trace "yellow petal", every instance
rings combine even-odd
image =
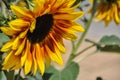
[[[35,12],[33,13],[37,15],[35,15],[36,17],[40,15],[41,12],[39,12],[44,10],[41,10],[45,8],[44,7],[45,0],[34,0],[35,4],[33,12]]]
[[[6,57],[2,65],[4,65],[8,62],[9,62],[10,57],[14,54],[14,51],[13,50],[9,52]]]
[[[11,40],[4,45],[3,46],[1,49],[2,52],[8,51],[12,45],[13,43],[13,39]]]
[[[14,70],[22,68],[21,67],[20,61],[19,63],[14,66],[11,70]]]
[[[66,6],[70,7],[74,4],[76,0],[69,0],[68,3],[68,5]]]
[[[73,12],[74,8],[62,8],[60,9],[56,12],[63,13],[68,13]]]
[[[29,9],[23,8],[13,5],[12,4],[11,8],[14,13],[20,18],[22,18],[28,20],[32,20],[33,18],[32,13]]]
[[[48,46],[45,46],[47,53],[51,59],[52,60],[56,62],[61,65],[63,64],[63,61],[60,60],[58,56],[49,49]]]
[[[30,29],[31,34],[35,28],[36,22],[36,20],[34,20],[31,24]]]
[[[19,33],[19,32],[14,30],[9,27],[0,27],[0,28],[2,31],[4,33],[10,36],[13,36]]]
[[[3,64],[3,69],[10,69],[17,65],[19,62],[19,56],[15,56],[14,53],[13,54],[9,56],[8,61],[5,61],[7,62]]]
[[[66,33],[66,35],[65,33],[63,37],[66,39],[71,40],[77,39],[77,35],[74,33]]]
[[[55,26],[59,28],[58,29],[62,31],[63,33],[63,37],[66,39],[72,40],[77,38],[77,34],[76,36],[75,31],[73,31],[73,30],[69,28],[65,28],[58,25]]]
[[[28,45],[29,48],[28,49],[27,58],[25,62],[24,71],[25,75],[29,73],[32,67],[32,63],[33,59],[32,61],[32,55],[30,51],[30,45]]]
[[[63,65],[63,60],[60,52],[57,48],[56,46],[55,51],[55,53],[58,57],[61,63],[58,64]]]
[[[36,57],[38,65],[38,67],[42,75],[43,75],[43,74],[45,70],[44,62],[44,58],[43,54],[45,54],[41,52],[41,48],[39,44],[36,44]]]
[[[29,42],[27,40],[25,51],[23,51],[23,53],[21,57],[21,66],[23,66],[26,60],[27,56],[28,53],[30,49],[29,48]]]
[[[22,42],[21,44],[15,53],[15,55],[17,55],[21,54],[24,49],[26,40],[26,37]]]
[[[51,8],[51,5],[48,5],[48,8],[46,9],[45,10],[42,14],[46,14],[50,12]]]
[[[72,12],[74,13],[64,14],[58,14],[54,15],[54,19],[58,19],[69,20],[75,20],[82,16],[83,16],[84,13],[82,12]]]
[[[73,26],[71,26],[72,29],[79,32],[84,32],[84,27],[83,29],[82,25],[75,23],[73,23]]]
[[[25,38],[26,35],[28,31],[28,29],[24,30],[26,31],[21,32],[19,36],[17,37],[21,38]]]
[[[95,21],[99,21],[104,19],[107,15],[107,13],[105,12],[99,12],[101,13],[97,13],[95,20]]]
[[[51,63],[51,61],[50,57],[46,54],[45,54],[46,65],[47,69],[50,65]]]
[[[66,52],[66,50],[62,43],[56,41],[52,35],[50,35],[56,45],[59,49],[61,51],[64,53]]]
[[[9,25],[11,28],[12,29],[16,31],[20,31],[24,28],[29,26],[30,25],[29,22],[25,21],[21,19],[17,19],[15,20],[14,20],[10,22],[9,21]]]
[[[73,6],[74,7],[66,8],[61,8],[56,12],[63,13],[70,13],[74,11],[79,5],[80,4]]]
[[[16,57],[12,57],[15,55],[12,55],[9,61],[10,62],[5,65],[4,64],[2,69],[4,70],[11,69],[16,65],[18,65],[15,63],[18,63],[18,58]]]
[[[35,55],[36,57],[35,47],[34,47],[32,55],[33,55],[33,73],[35,76],[37,69],[37,63],[36,59]]]
[[[53,6],[52,7],[53,9],[57,9],[67,1],[65,0],[55,0],[55,2]]]
[[[14,50],[18,49],[18,47],[21,43],[19,39],[19,37],[15,37],[17,38],[13,41],[12,46],[13,51]]]
[[[114,19],[117,24],[120,23],[120,19],[119,12],[117,8],[117,5],[115,5],[114,8],[115,12]]]

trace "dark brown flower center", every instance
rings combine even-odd
[[[53,16],[52,14],[45,14],[45,15],[37,17],[36,19],[36,23],[34,31],[31,33],[29,29],[29,32],[28,30],[27,37],[32,44],[40,42],[44,40],[46,38],[44,37],[48,37],[47,36],[51,30],[53,26],[53,19],[54,21]]]

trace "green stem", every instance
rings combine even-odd
[[[72,50],[76,49],[75,48],[75,41],[71,41],[72,45]]]
[[[102,46],[100,44],[93,41],[89,39],[85,39],[85,41],[93,44],[97,46]]]
[[[5,75],[7,79],[8,80],[14,80],[14,72],[16,71],[13,70],[8,72],[6,71],[4,71]]]
[[[76,54],[75,57],[80,55],[82,53],[86,51],[95,46],[95,44],[92,45],[84,49]]]
[[[85,31],[82,35],[80,39],[72,51],[72,52],[69,58],[67,63],[68,63],[74,59],[74,56],[75,58],[77,54],[76,53],[78,49],[84,38],[87,33],[87,31],[88,31],[93,18],[92,14],[90,18],[90,19],[86,25],[85,30]]]
[[[94,54],[95,54],[99,51],[97,50],[87,55],[82,57],[75,61],[77,62],[78,62],[78,63],[87,58]]]
[[[75,54],[76,54],[77,51],[82,42],[86,35],[89,29],[92,22],[93,16],[92,14],[88,22],[85,27],[85,32],[82,34],[80,39],[76,45],[76,46],[72,53]]]
[[[67,64],[71,62],[70,61],[77,57],[78,56],[82,53],[86,51],[95,46],[95,44],[92,45],[87,47],[81,51],[79,52],[75,55],[76,54],[71,54],[70,58],[69,59]]]

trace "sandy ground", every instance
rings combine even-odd
[[[80,72],[78,76],[77,80],[96,80],[96,77],[102,77],[103,79],[104,80],[120,80],[120,54],[107,52],[99,52],[79,62],[80,68]],[[92,24],[87,36],[85,37],[95,41],[97,41],[104,35],[116,35],[120,37],[120,24],[117,28],[116,25],[112,23],[109,27],[105,28],[103,23],[94,23]],[[66,60],[68,57],[71,49],[70,45],[71,47],[71,42],[67,41],[65,41],[65,45],[67,49],[67,54],[63,55],[64,60]],[[82,57],[94,51],[97,48],[93,48],[85,52],[75,59],[75,61],[76,61]],[[79,50],[81,50],[90,45],[90,43],[83,42],[83,43],[80,48]]]

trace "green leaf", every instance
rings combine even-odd
[[[42,76],[37,70],[36,76],[35,74],[35,79],[38,80],[43,80],[42,77]]]
[[[50,66],[50,67],[46,69],[45,73],[55,73],[59,71],[52,66]]]
[[[35,78],[31,76],[26,76],[25,80],[35,80]]]
[[[3,72],[4,71],[0,71],[0,80],[6,80],[6,78]]]
[[[103,36],[100,40],[99,42],[95,42],[91,40],[87,39],[86,40],[86,41],[94,44],[95,46],[96,44],[97,50],[111,52],[115,52],[120,53],[120,38],[114,35],[110,35],[112,36]]]
[[[49,80],[49,79],[52,75],[53,74],[58,73],[58,70],[56,69],[52,66],[50,66],[50,67],[46,69],[44,75],[43,76],[43,80]]]
[[[72,74],[69,70],[65,69],[64,71],[61,71],[57,73],[50,77],[50,80],[74,80]]]
[[[49,80],[49,79],[52,75],[53,74],[59,73],[59,71],[52,66],[48,67],[50,68],[47,68],[43,76],[43,80]]]
[[[99,42],[99,44],[106,45],[120,45],[120,38],[116,37],[118,36],[112,35],[110,36],[106,36],[102,37],[102,38]]]
[[[25,76],[24,80],[43,80],[42,77],[42,75],[37,71],[36,75],[29,74],[26,76]]]
[[[71,71],[72,75],[74,79],[75,80],[76,80],[77,76],[79,73],[79,66],[76,62],[72,62],[65,68],[70,71]]]
[[[73,62],[71,62],[68,66],[61,71],[57,71],[51,76],[49,80],[76,80],[77,76],[79,73],[79,65],[77,63]]]
[[[0,48],[3,44],[4,43],[6,42],[9,41],[9,37],[2,33],[0,33]]]
[[[103,51],[116,52],[120,52],[120,38],[114,35],[110,35],[112,36],[105,36],[99,41],[99,45],[101,46],[96,47],[100,50]]]
[[[43,78],[42,76],[43,80],[49,80],[49,79],[52,75],[52,73],[44,73]]]

